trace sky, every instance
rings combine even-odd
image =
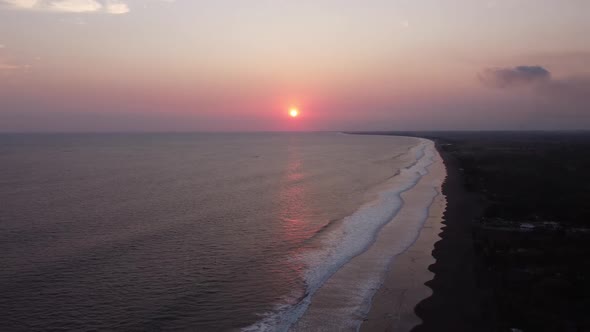
[[[0,0],[0,132],[234,131],[397,130],[473,130],[590,129],[590,0],[179,0]],[[301,114],[296,118],[289,117],[288,110],[296,106]]]

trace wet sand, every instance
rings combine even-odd
[[[446,206],[446,198],[442,195],[438,195],[430,208],[429,216],[415,243],[405,252],[397,256],[390,267],[383,285],[374,296],[371,309],[360,329],[362,331],[409,331],[414,327],[421,323],[421,319],[415,314],[414,309],[420,301],[432,295],[431,289],[425,286],[426,282],[433,279],[434,274],[427,268],[436,261],[432,256],[433,244],[440,239],[439,234],[442,226],[441,218]]]
[[[394,326],[408,330],[420,322],[413,310],[417,303],[430,295],[432,291],[423,284],[434,277],[427,267],[433,262],[431,252],[434,244],[438,239],[445,203],[444,197],[441,193],[441,186],[445,176],[445,169],[441,157],[432,147],[433,163],[427,167],[428,173],[423,176],[413,188],[401,194],[404,204],[392,220],[381,229],[376,240],[367,250],[350,261],[327,280],[314,296],[305,314],[290,329],[294,331],[357,331],[360,325],[371,330],[386,330],[379,326],[366,326],[368,322],[382,324],[381,319],[367,319],[367,313],[373,301],[373,311],[378,310],[384,306],[375,306],[372,298],[393,302],[384,315],[386,321],[393,321]],[[395,276],[393,281],[388,277],[384,287],[381,287],[386,276]]]
[[[447,201],[440,241],[435,244],[432,254],[435,263],[428,268],[434,274],[434,278],[425,284],[434,290],[433,295],[416,305],[415,312],[424,322],[414,328],[414,332],[431,332],[444,330],[453,331],[487,331],[491,329],[484,316],[485,306],[482,299],[486,298],[486,290],[479,287],[476,276],[477,266],[481,265],[477,258],[473,245],[473,221],[482,214],[485,203],[478,194],[468,192],[465,188],[464,179],[457,161],[452,155],[444,151],[437,141],[437,147],[445,163],[447,175],[442,189]]]
[[[392,265],[382,286],[373,299],[370,311],[361,327],[361,331],[440,331],[443,326],[444,330],[465,331],[486,331],[482,316],[481,290],[477,287],[474,269],[476,262],[472,238],[472,220],[481,214],[483,203],[479,197],[466,191],[460,170],[453,156],[443,151],[437,143],[438,152],[444,161],[446,176],[443,184],[440,205],[433,204],[432,209],[440,209],[433,212],[415,244],[406,252],[398,256]],[[437,217],[442,214],[442,220]]]

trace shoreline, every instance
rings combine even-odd
[[[457,160],[440,146],[446,143],[439,139],[433,139],[447,169],[447,176],[441,189],[447,200],[447,205],[443,217],[440,239],[434,246],[432,253],[435,263],[429,267],[429,271],[434,272],[434,278],[425,284],[432,289],[432,296],[425,299],[416,306],[415,312],[422,320],[422,324],[415,327],[412,331],[421,332],[440,331],[441,326],[448,330],[469,331],[484,331],[489,330],[489,325],[485,324],[483,317],[484,305],[482,301],[484,295],[477,285],[475,268],[478,264],[472,238],[473,230],[473,221],[482,215],[485,208],[485,202],[482,197],[475,193],[468,192],[465,187],[465,180]]]
[[[359,330],[364,332],[379,331],[410,331],[423,322],[415,311],[416,306],[424,300],[432,296],[433,292],[428,284],[436,275],[428,268],[437,261],[432,254],[435,244],[442,240],[441,235],[447,203],[444,187],[448,177],[446,163],[435,141],[433,141],[439,158],[438,162],[442,164],[443,174],[437,195],[428,209],[428,217],[414,243],[406,250],[395,257],[388,268],[382,284],[372,298],[370,308]]]
[[[383,284],[374,295],[370,309],[359,331],[409,331],[422,322],[413,309],[422,300],[431,296],[433,291],[424,284],[435,276],[427,267],[436,261],[430,254],[433,243],[440,240],[441,222],[437,214],[445,210],[446,198],[440,192],[431,206],[431,211],[435,211],[435,215],[430,215],[424,225],[416,242],[404,252],[396,256],[387,271]]]
[[[431,140],[421,139],[428,148],[426,154],[420,157],[420,163],[425,163],[425,169],[407,170],[406,177],[415,172],[420,174],[419,180],[409,188],[401,192],[400,198],[403,202],[401,208],[379,231],[372,245],[351,260],[332,275],[315,293],[305,313],[290,327],[290,331],[340,330],[357,331],[364,321],[375,293],[380,288],[392,262],[419,242],[426,240],[431,247],[435,239],[425,238],[423,230],[425,226],[430,229],[431,223],[440,223],[444,204],[441,187],[445,172],[442,160]],[[431,276],[427,269],[429,262],[421,262],[421,268],[415,268],[416,262],[410,260],[403,262],[402,268],[414,271],[408,280],[430,280]],[[413,308],[416,303],[428,295],[428,288],[419,283],[416,294],[403,297],[405,302],[412,304],[407,311],[414,317]],[[429,257],[430,250],[426,250],[424,256]],[[431,233],[435,236],[438,232],[435,228]],[[403,176],[395,180],[403,181]]]
[[[436,149],[444,164],[446,176],[442,185],[442,194],[445,200],[442,218],[437,225],[432,223],[421,231],[420,237],[412,247],[397,257],[388,271],[384,283],[374,296],[370,310],[360,330],[365,332],[378,331],[416,331],[421,332],[440,331],[441,326],[454,330],[465,331],[486,331],[481,318],[482,306],[480,292],[477,288],[474,270],[476,262],[472,239],[472,220],[483,212],[484,203],[478,196],[465,190],[461,171],[453,156],[441,149],[442,141],[434,139]],[[420,294],[421,298],[408,299],[403,305],[394,294],[404,289],[414,294]],[[416,265],[420,262],[428,264],[420,266],[423,270],[422,276],[414,271],[405,271],[407,264],[395,264],[399,261]],[[419,280],[409,278],[420,276]],[[420,291],[422,285],[427,291]]]

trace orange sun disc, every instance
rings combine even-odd
[[[290,109],[289,114],[291,117],[297,117],[299,115],[299,111],[295,108],[291,108],[293,109]]]

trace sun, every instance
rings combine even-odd
[[[296,108],[291,108],[289,111],[289,115],[294,118],[298,116],[299,114],[299,110]]]

